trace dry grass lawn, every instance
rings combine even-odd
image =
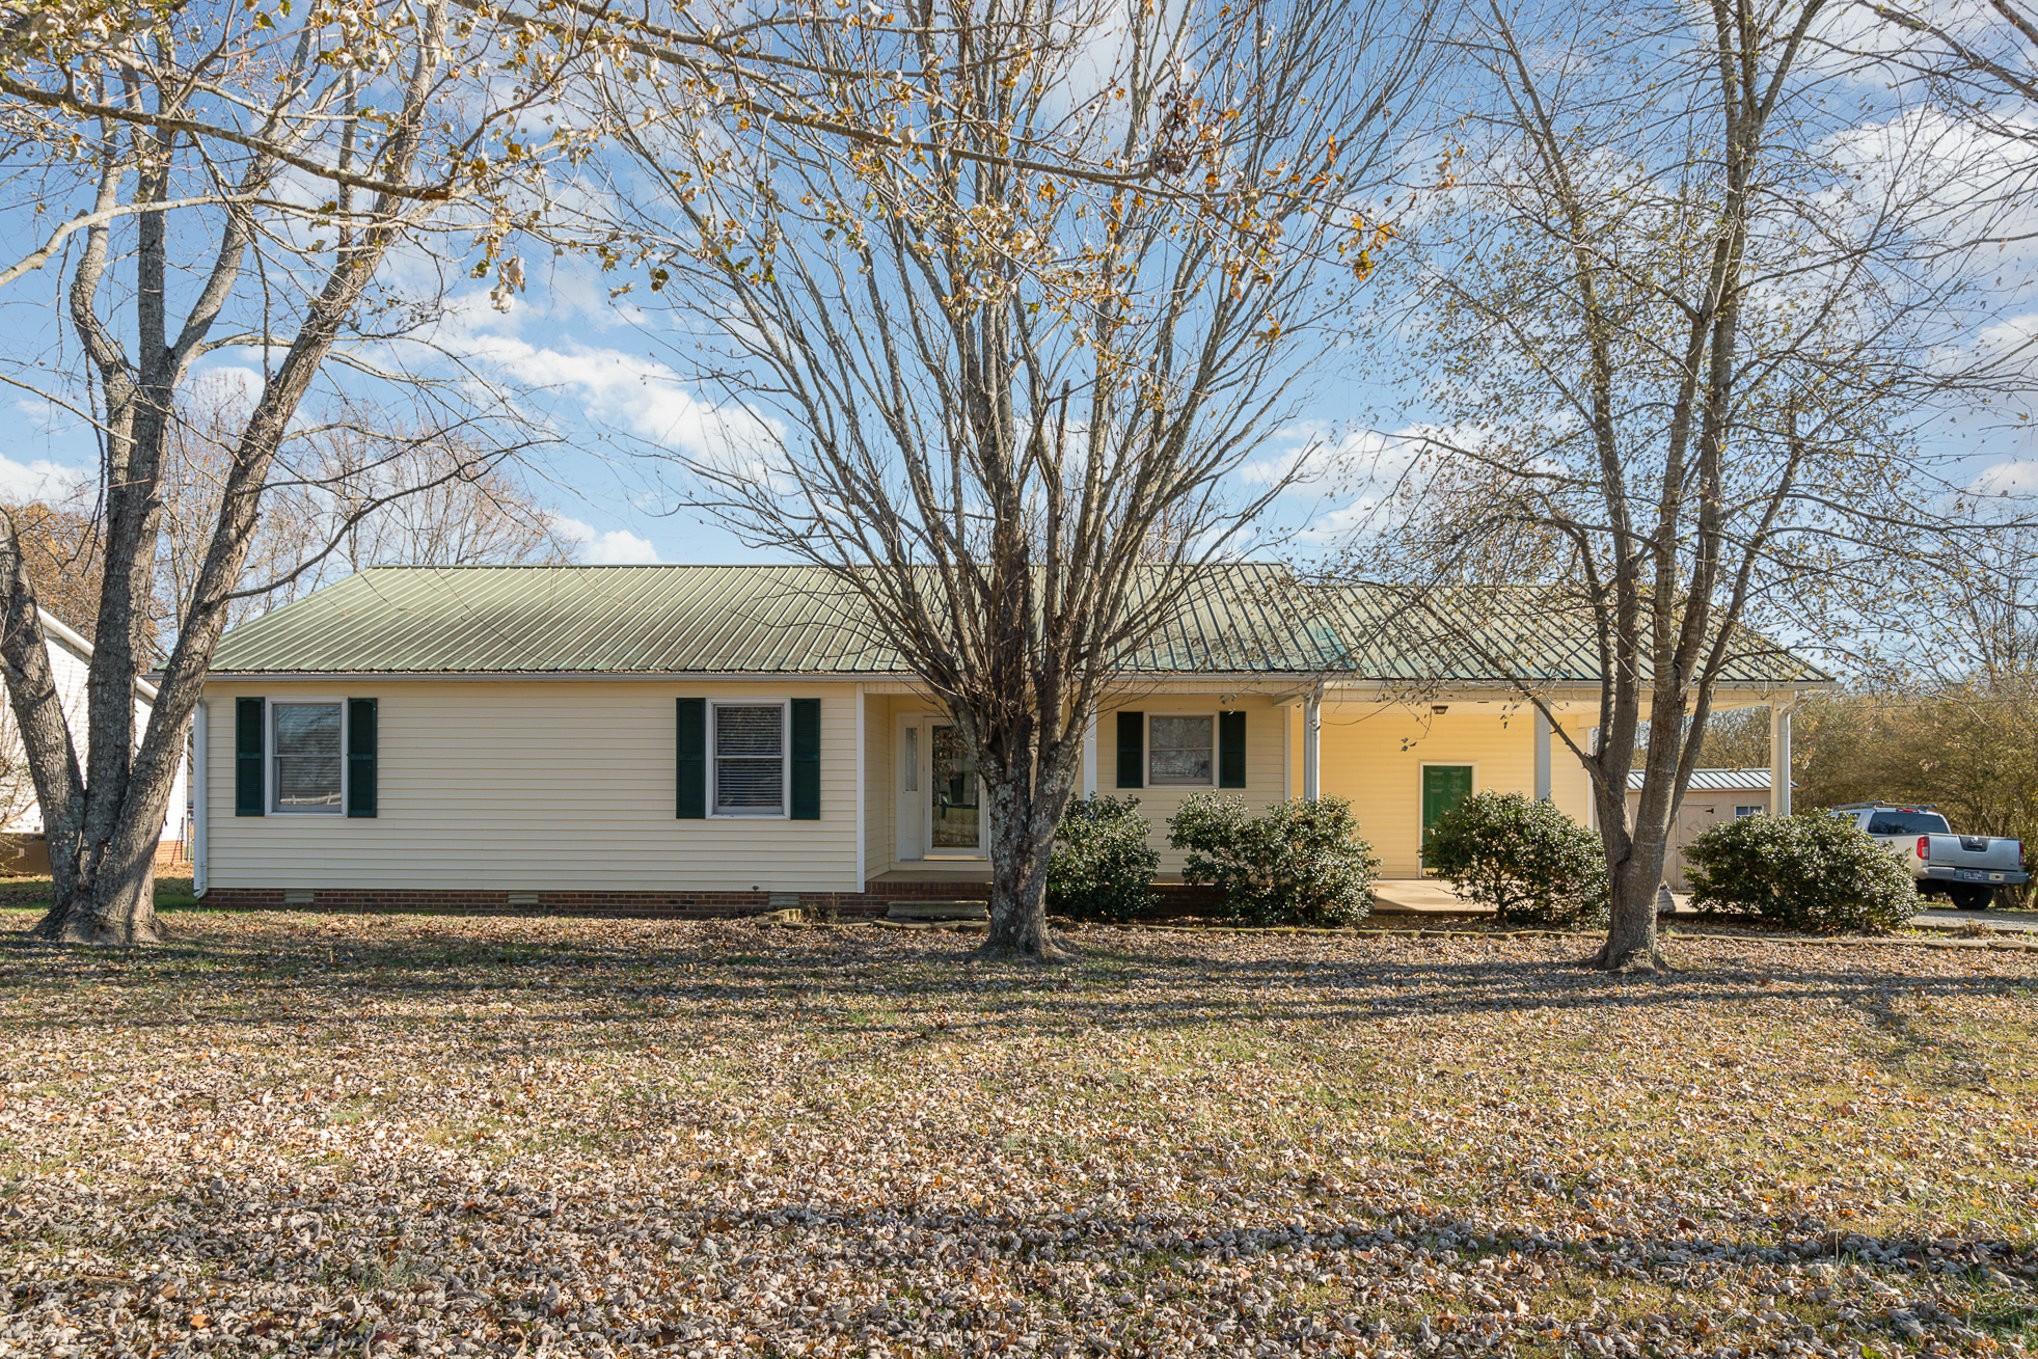
[[[59,951],[27,942],[20,910],[0,914],[0,1354],[976,1355],[2005,1354],[2038,1348],[2038,951],[1682,939],[1673,979],[1607,979],[1572,966],[1583,940],[1086,931],[1081,962],[1052,971],[970,963],[963,934],[726,923],[171,913],[177,943],[141,953]]]

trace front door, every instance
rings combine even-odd
[[[928,849],[931,855],[977,854],[981,848],[980,781],[974,766],[973,755],[954,724],[936,722],[929,725],[931,764]]]
[[[1473,791],[1473,766],[1457,765],[1427,765],[1422,768],[1421,804],[1423,872],[1427,872],[1428,845],[1431,833],[1437,822],[1454,809]]]

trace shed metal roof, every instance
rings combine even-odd
[[[1768,792],[1772,785],[1772,771],[1767,768],[1715,768],[1693,770],[1687,791],[1729,791]],[[1631,770],[1628,776],[1629,791],[1639,791],[1644,786],[1645,770]]]
[[[860,596],[830,571],[798,566],[551,566],[547,567],[381,567],[367,570],[234,629],[217,646],[212,669],[225,674],[724,674],[901,675],[909,669],[891,648],[876,639]],[[1247,564],[1200,571],[1182,606],[1122,667],[1132,673],[1326,676],[1386,682],[1503,680],[1513,675],[1551,682],[1597,682],[1590,619],[1554,606],[1550,592],[1526,587],[1416,594],[1385,585],[1310,585],[1277,565]],[[1725,677],[1734,684],[1817,683],[1826,677],[1789,653],[1752,637]]]

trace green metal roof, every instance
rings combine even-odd
[[[384,567],[367,570],[229,631],[215,652],[212,670],[224,674],[724,674],[901,675],[909,668],[873,636],[863,604],[846,583],[823,569],[792,566],[554,566],[550,567]],[[1419,594],[1384,585],[1309,585],[1278,565],[1248,564],[1202,570],[1180,609],[1122,668],[1144,674],[1329,675],[1390,682],[1499,680],[1514,675],[1549,681],[1593,682],[1598,677],[1589,618],[1555,606],[1551,590],[1525,587]],[[1796,657],[1751,637],[1725,678],[1742,684],[1818,682],[1826,677]]]

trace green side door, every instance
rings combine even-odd
[[[1423,870],[1427,871],[1428,845],[1432,829],[1440,819],[1458,806],[1473,790],[1473,768],[1469,766],[1447,765],[1429,765],[1422,769],[1421,809],[1422,815],[1422,848]]]

